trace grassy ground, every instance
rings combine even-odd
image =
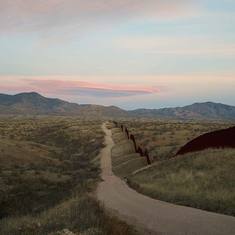
[[[35,216],[26,216],[16,217],[4,219],[0,222],[0,234],[9,235],[24,235],[28,234],[39,235],[43,235],[47,234],[54,235],[58,233],[66,228],[67,229],[75,234],[84,235],[108,235],[112,234],[116,235],[129,234],[134,234],[133,230],[128,226],[124,223],[119,221],[117,218],[108,216],[102,206],[100,206],[94,198],[84,194],[85,195],[73,197],[58,205]]]
[[[130,227],[114,218],[109,217],[101,206],[92,195],[96,187],[100,175],[99,161],[96,157],[100,149],[103,145],[103,133],[100,127],[101,123],[92,121],[81,120],[74,118],[52,118],[48,117],[40,118],[12,118],[5,119],[0,119],[0,230],[0,234],[8,235],[38,234],[42,235],[54,233],[65,228],[70,230],[77,234],[110,234],[119,235],[132,234],[134,233]]]
[[[235,125],[234,123],[212,122],[196,122],[192,121],[184,122],[180,121],[148,120],[129,120],[127,121],[123,120],[122,123],[124,123],[135,136],[138,144],[142,147],[148,149],[151,157],[155,161],[168,159],[175,155],[178,150],[185,144],[189,141],[207,132],[227,128]]]
[[[127,178],[129,185],[142,193],[158,199],[174,203],[203,209],[235,216],[235,150],[231,149],[212,149],[174,157],[179,148],[194,138],[207,132],[227,128],[234,125],[234,123],[213,122],[209,123],[205,122],[190,122],[150,120],[122,120],[122,123],[134,134],[138,145],[148,149],[150,153],[150,157],[154,160],[153,165],[149,167],[138,166],[133,169],[134,166],[130,160],[132,155],[121,146],[127,142],[123,141],[123,134],[120,135],[120,128],[113,128],[113,137],[116,144],[112,152],[113,168],[114,173],[121,177]]]
[[[176,158],[156,163],[150,168],[128,178],[128,181],[131,186],[140,192],[148,195],[154,198],[174,203],[203,209],[235,216],[235,149],[211,149],[204,151],[183,155]]]
[[[114,173],[118,176],[122,178],[128,177],[130,175],[135,171],[147,165],[146,159],[142,157],[137,153],[135,153],[135,151],[134,146],[132,141],[127,141],[126,136],[121,132],[120,128],[112,128],[112,137],[114,141],[115,145],[112,150],[112,156],[111,154],[112,160],[112,169]]]

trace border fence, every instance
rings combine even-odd
[[[153,162],[151,162],[148,150],[146,148],[144,149],[140,146],[137,145],[136,139],[134,135],[135,134],[131,134],[127,127],[126,127],[122,124],[117,123],[119,122],[114,121],[113,122],[115,126],[116,127],[121,129],[123,133],[125,133],[127,139],[132,141],[135,149],[135,152],[139,154],[141,157],[145,157],[148,165],[149,165]]]

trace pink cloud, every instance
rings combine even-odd
[[[0,76],[0,93],[14,94],[22,92],[29,92],[33,91],[38,92],[48,97],[56,97],[73,102],[84,103],[90,103],[108,105],[120,105],[123,107],[131,107],[131,103],[135,107],[141,107],[149,102],[153,105],[147,107],[154,107],[155,104],[161,104],[166,101],[177,106],[177,100],[183,99],[185,105],[189,103],[188,99],[194,102],[199,100],[200,96],[202,101],[212,99],[211,97],[217,97],[214,101],[218,100],[218,93],[222,97],[226,95],[233,97],[235,82],[235,74],[230,72],[218,74],[205,74],[201,73],[187,74],[161,75],[155,75],[149,76],[145,75],[133,76],[61,76],[57,75],[53,76]],[[208,90],[208,85],[211,88]]]
[[[151,86],[136,85],[126,84],[117,84],[101,83],[89,82],[74,80],[60,80],[50,79],[46,78],[42,79],[30,77],[31,78],[22,78],[12,77],[10,80],[9,77],[1,77],[0,92],[14,93],[21,92],[35,91],[44,94],[62,95],[83,96],[111,97],[121,97],[137,95],[142,95],[151,94],[159,92],[158,88]],[[5,85],[3,80],[8,80]],[[8,81],[12,80],[12,82]]]

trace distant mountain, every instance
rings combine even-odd
[[[47,98],[35,92],[31,92],[29,93],[21,93],[16,95],[12,95],[0,94],[0,114],[5,115],[11,114],[28,115],[75,115],[87,117],[109,117],[114,116],[121,117],[128,115],[126,111],[114,106],[109,106],[109,107],[97,105],[81,105],[74,103],[72,103],[58,99],[51,98]]]
[[[172,108],[154,109],[139,109],[131,111],[127,111],[114,106],[109,106],[93,105],[89,104],[83,105],[72,103],[58,99],[51,98],[47,98],[35,92],[28,93],[22,93],[15,95],[0,94],[0,115],[10,115],[8,114],[17,115],[73,115],[85,117],[108,117],[112,118],[131,117],[161,118],[178,119],[186,120],[189,119],[226,119],[235,120],[235,107],[233,106],[210,102],[202,103],[196,103],[188,106]]]
[[[130,112],[132,116],[141,117],[163,118],[180,119],[235,119],[235,107],[223,104],[210,102],[207,102],[203,103],[194,103],[194,104],[182,107],[171,108],[155,109],[138,109]]]

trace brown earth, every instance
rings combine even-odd
[[[185,154],[185,153],[199,151],[210,148],[235,148],[235,127],[234,127],[222,130],[220,130],[204,134],[196,138],[189,142],[185,145],[178,151],[176,155]]]

